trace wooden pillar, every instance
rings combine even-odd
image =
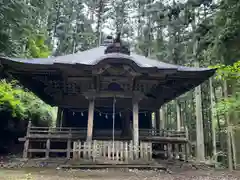
[[[156,114],[155,113],[151,113],[151,116],[152,128],[153,129],[155,130],[156,128]]]
[[[127,132],[127,136],[131,138],[131,137],[133,133],[133,121],[131,119],[131,113],[129,110],[127,113],[127,117],[126,121],[127,119],[126,124]]]
[[[155,110],[155,115],[156,129],[158,133],[160,129],[160,117],[159,110],[158,110],[156,112]]]
[[[174,144],[168,143],[167,145],[167,149],[168,159],[172,159],[173,157],[173,147],[172,149],[173,145]]]
[[[147,112],[147,117],[149,124],[149,129],[152,129],[153,127],[152,117],[152,113],[150,111],[148,114]]]
[[[71,155],[71,149],[72,151],[71,145],[72,141],[71,140],[72,135],[71,128],[69,131],[67,143],[67,159],[70,159]]]
[[[179,102],[176,100],[175,103],[176,101],[176,106],[177,120],[177,124],[176,122],[177,126],[177,131],[180,131],[181,129],[181,110]]]
[[[29,141],[30,129],[32,125],[31,121],[29,121],[27,129],[26,138],[26,140],[24,144],[23,157],[24,158],[28,158],[29,143]]]
[[[131,127],[130,122],[131,124],[130,112],[128,111],[124,113],[122,121],[123,121],[122,136],[123,137],[131,137],[131,133],[132,135],[131,131]]]
[[[89,103],[88,116],[88,122],[87,137],[87,141],[92,141],[93,130],[93,126],[94,112],[94,99],[89,99]]]
[[[156,130],[156,116],[155,112],[153,113],[152,111],[151,116],[151,122],[152,134],[154,137]]]
[[[57,116],[56,123],[56,127],[62,127],[62,116],[63,112],[62,108],[58,107]]]
[[[162,106],[159,111],[160,120],[159,125],[160,126],[159,129],[164,129],[165,127],[165,108],[166,107]]]
[[[60,123],[60,127],[67,127],[68,126],[67,121],[67,117],[68,109],[62,109],[62,117]]]
[[[45,157],[46,159],[49,158],[50,148],[50,142],[51,144],[50,139],[51,138],[49,138],[51,134],[51,127],[49,127],[48,132],[48,138],[46,142],[46,148]]]
[[[139,146],[139,109],[138,102],[140,102],[134,99],[133,100],[133,138],[134,154],[135,158],[136,158],[140,157],[138,156],[138,152],[137,150]]]
[[[160,135],[159,122],[160,124],[159,117],[159,110],[155,111],[155,127],[156,125],[155,130],[155,135],[158,136]]]
[[[124,137],[126,133],[126,128],[125,130],[126,124],[126,117],[124,113],[123,115],[120,120],[121,120],[121,137]]]
[[[187,162],[188,161],[188,157],[190,154],[190,148],[189,135],[188,128],[186,125],[185,129],[186,133],[187,143],[185,143],[185,161]]]
[[[46,159],[49,158],[50,146],[50,139],[47,139],[46,144],[46,148],[45,157]]]

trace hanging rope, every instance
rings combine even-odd
[[[98,112],[100,116],[103,115],[107,116],[107,118],[109,114],[110,115],[116,114],[114,115],[118,114],[121,118],[122,114],[123,113],[127,111],[131,111],[132,113],[132,110],[130,109],[123,110],[118,112],[116,112],[116,108],[114,112],[115,113],[110,113],[110,112],[108,113],[101,111],[97,109],[94,109],[94,112]],[[75,110],[77,111],[72,111],[73,113],[74,116],[76,112],[80,113],[82,117],[83,115],[84,117],[84,112],[88,112],[88,109],[86,109],[81,111]],[[141,111],[143,112],[139,112],[139,114],[145,114],[145,117],[147,113],[152,113],[148,111]],[[115,100],[116,102],[116,99]]]

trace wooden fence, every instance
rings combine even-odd
[[[82,159],[80,158],[87,159],[96,160],[101,159],[106,160],[121,161],[126,162],[130,160],[136,160],[140,159],[148,161],[152,161],[152,143],[150,142],[140,142],[140,145],[136,148],[134,148],[132,141],[99,141],[95,140],[91,142],[87,142],[75,141],[73,145],[73,159]]]

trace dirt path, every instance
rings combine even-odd
[[[229,173],[221,171],[187,171],[179,173],[168,174],[164,172],[154,171],[149,171],[127,170],[84,170],[86,171],[80,170],[71,170],[67,171],[59,170],[44,170],[40,169],[30,170],[6,170],[0,169],[0,180],[76,180],[78,179],[85,180],[141,180],[198,180],[240,180],[240,172]]]

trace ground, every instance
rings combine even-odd
[[[240,172],[237,171],[230,173],[226,171],[201,170],[194,170],[175,173],[170,174],[166,172],[162,171],[156,171],[150,170],[146,171],[134,170],[109,170],[61,170],[36,168],[34,169],[18,169],[12,170],[0,169],[0,180],[75,180],[79,179],[84,180],[140,180],[198,180],[235,180],[240,179]]]
[[[199,164],[188,162],[188,163],[181,161],[166,161],[162,160],[159,162],[154,162],[163,167],[162,170],[150,170],[124,169],[115,169],[91,170],[69,169],[64,169],[64,165],[71,165],[71,167],[80,167],[74,165],[79,165],[79,161],[73,161],[64,159],[66,158],[32,159],[26,160],[14,157],[0,158],[0,180],[75,180],[79,179],[84,180],[236,180],[240,179],[240,171],[230,172],[226,170],[214,170],[211,166],[204,164]],[[85,163],[82,160],[81,163]],[[83,167],[87,168],[86,166]]]

